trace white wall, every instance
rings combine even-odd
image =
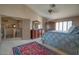
[[[16,17],[20,17],[24,18],[25,16],[24,9],[22,5],[0,5],[0,14],[3,15],[11,16]]]
[[[30,20],[29,19],[25,20],[25,18],[22,22],[22,38],[25,39],[30,39]]]
[[[11,5],[7,4],[8,5],[4,4],[2,5],[0,5],[0,13],[1,15],[5,15],[15,17],[19,17],[28,19],[32,19],[36,17],[34,16],[38,15],[28,7],[24,5],[18,4],[20,5],[16,4],[18,5],[14,4],[9,4]]]
[[[73,21],[73,25],[78,26],[79,26],[79,16],[74,19],[73,19],[72,23]]]
[[[43,18],[42,17],[37,15],[36,17],[31,19],[30,25],[30,29],[32,29],[32,22],[37,20],[38,21],[39,21],[42,29],[43,25],[42,27],[43,23]]]

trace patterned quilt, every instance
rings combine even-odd
[[[62,49],[66,52],[70,54],[78,54],[79,52],[78,53],[79,45],[79,34],[75,34],[67,33],[56,32],[48,31],[50,32],[45,33],[43,37],[42,38],[42,42],[45,44],[47,44],[56,48],[61,49]]]

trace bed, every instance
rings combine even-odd
[[[66,33],[62,32],[50,31],[49,31],[43,35],[42,40],[43,43],[51,46],[61,50],[69,54],[79,54],[79,26],[74,26],[73,29],[71,27],[71,31],[70,31]]]

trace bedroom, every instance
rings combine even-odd
[[[79,5],[77,4],[46,4],[42,5],[44,4],[40,4],[34,5],[36,4],[30,5],[32,4],[22,5],[21,4],[15,5],[17,4],[13,5],[8,5],[8,4],[6,5],[2,4],[4,5],[0,5],[0,34],[1,32],[0,39],[1,37],[0,44],[0,54],[3,55],[7,55],[7,54],[11,55],[16,54],[14,55],[19,54],[26,54],[26,55],[31,54],[32,56],[32,54],[36,55],[37,53],[37,55],[41,54],[44,55],[42,54],[46,55],[55,54],[79,54],[78,47],[78,43],[77,43],[79,40],[77,40],[79,35],[69,34],[68,33],[69,29],[70,31],[71,32],[74,27],[75,30],[76,26],[79,26]],[[16,51],[19,45],[20,46],[27,44],[26,45],[26,47],[30,44],[33,44],[30,42],[34,42],[32,43],[37,44],[38,48],[36,50],[38,51],[35,51],[35,48],[33,48],[33,51],[28,53],[27,53],[26,48],[24,48],[24,45],[23,47],[24,49],[23,52],[18,52],[19,50],[18,48],[18,51]],[[55,39],[54,36],[56,33],[56,32],[58,33],[56,37]],[[42,51],[43,50],[42,52],[39,52],[39,47],[40,47]],[[50,53],[51,49],[53,52],[54,53]],[[79,32],[76,30],[78,33],[76,34],[79,34]],[[66,39],[64,38],[68,38],[68,40]],[[77,47],[73,46],[76,45]],[[58,43],[62,42],[61,43],[61,44]],[[29,48],[30,49],[33,47]],[[3,26],[3,30],[2,28]],[[71,31],[70,29],[71,27]],[[62,39],[63,37],[63,41]],[[17,34],[18,33],[20,34]],[[52,34],[53,33],[55,34]],[[70,45],[67,45],[68,44]],[[67,48],[69,49],[66,49]]]

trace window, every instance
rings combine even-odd
[[[67,32],[72,25],[72,21],[64,21],[62,22],[56,22],[56,31],[60,31]]]
[[[42,29],[42,25],[40,23],[38,26],[38,29]]]
[[[62,22],[59,22],[59,25],[58,30],[61,31],[62,31]]]

